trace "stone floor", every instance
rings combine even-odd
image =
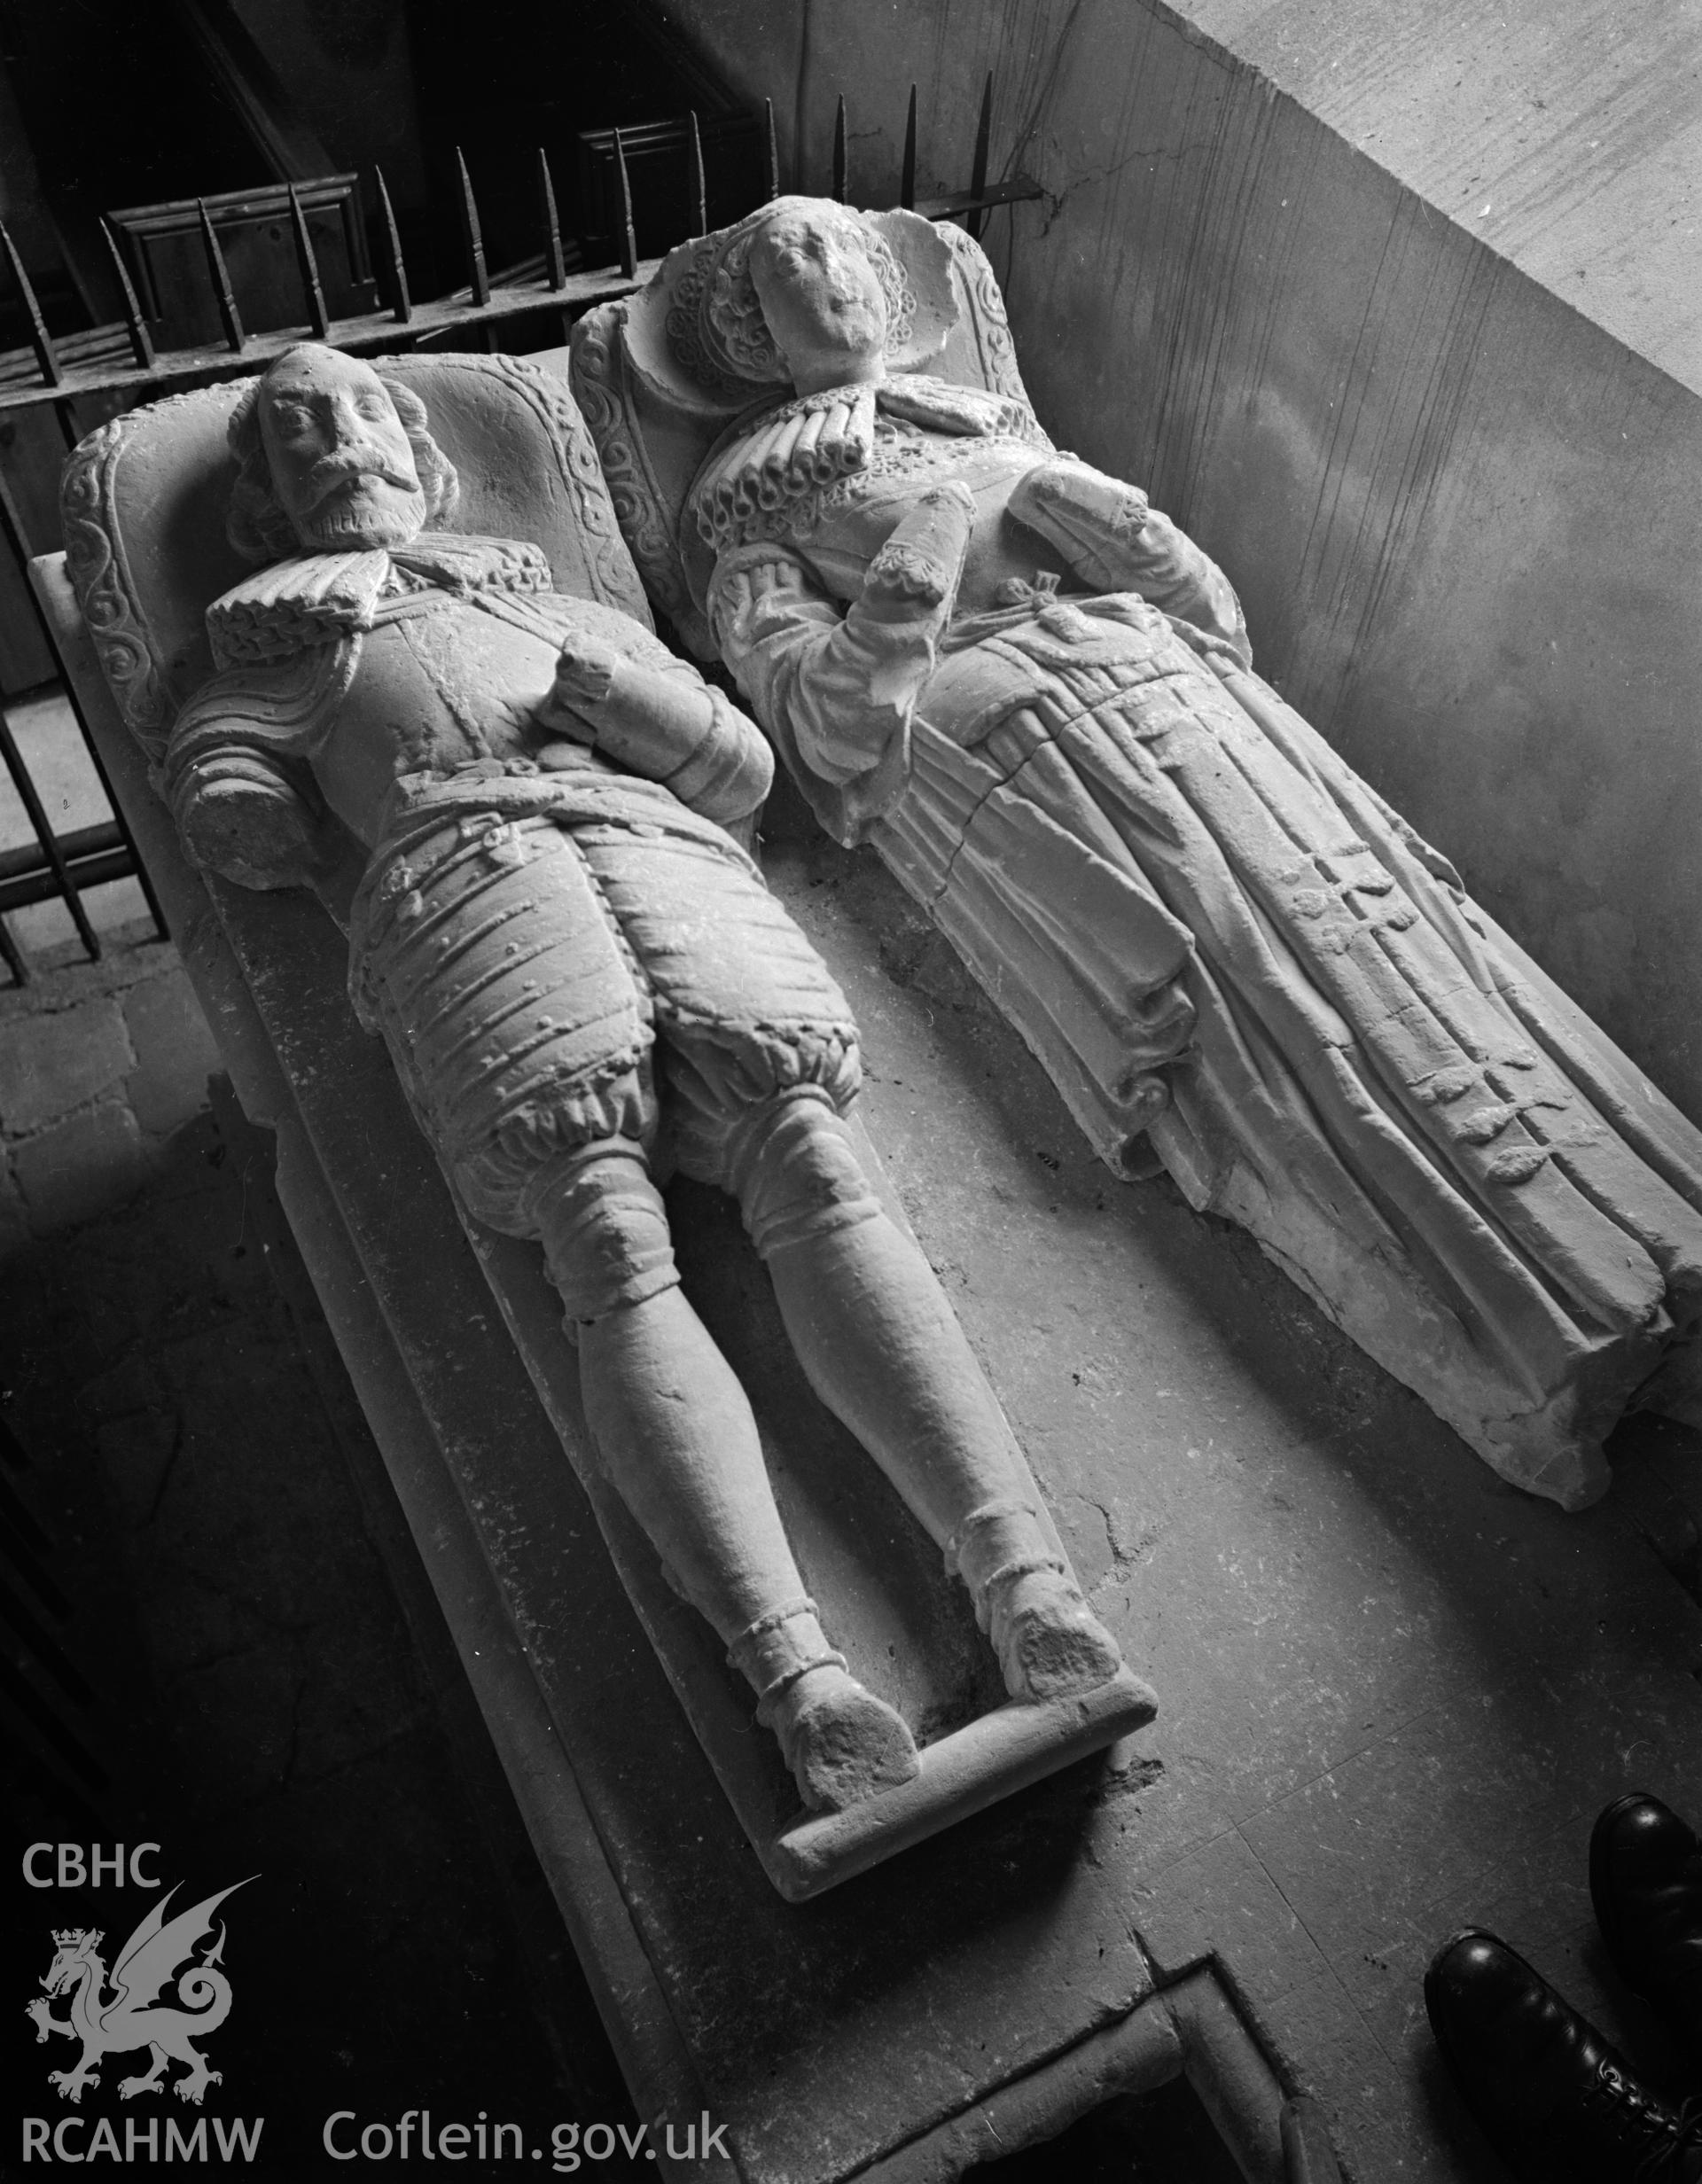
[[[112,810],[62,688],[51,684],[5,700],[5,716],[18,750],[51,827],[60,836],[110,820]],[[80,954],[74,919],[63,901],[55,897],[8,914],[6,923],[12,940],[30,958],[51,962]],[[96,932],[119,932],[141,921],[152,927],[141,884],[134,878],[107,883],[89,892],[84,904]],[[0,770],[0,851],[35,846],[36,835],[10,775]]]
[[[612,2055],[535,1863],[270,1188],[268,1139],[208,1088],[218,1055],[173,948],[120,927],[102,963],[52,963],[29,987],[0,992],[0,1590],[9,1640],[4,1702],[8,1980],[19,1998],[39,1991],[55,1926],[97,1923],[119,1943],[152,1900],[135,1889],[32,1890],[20,1874],[27,1844],[153,1842],[160,1880],[183,1885],[176,1907],[255,1875],[230,1906],[225,1952],[237,2002],[211,2056],[246,2094],[223,2111],[265,2115],[285,2174],[337,2173],[330,2159],[301,2161],[333,2109],[394,2120],[410,2106],[520,2122],[539,2145],[558,2123],[634,2120]],[[65,2111],[44,2076],[73,2056],[18,2048],[17,2108],[54,2124]],[[6,2116],[0,2174],[12,2175],[18,2120]],[[120,2116],[110,2085],[81,2111]],[[440,2173],[393,2160],[390,2174]]]
[[[1191,1214],[1167,1178],[1120,1186],[1094,1161],[1042,1075],[870,854],[847,856],[808,835],[770,841],[769,874],[852,995],[871,1059],[863,1107],[871,1137],[1023,1439],[1093,1601],[1162,1698],[1137,1791],[1090,1837],[1144,1952],[1165,1974],[1214,1958],[1289,2079],[1324,2095],[1365,2183],[1501,2175],[1453,2099],[1431,2044],[1419,1985],[1428,1956],[1458,1926],[1482,1923],[1502,1932],[1654,2076],[1690,2092],[1660,2026],[1614,1982],[1593,1931],[1584,1855],[1596,1812],[1627,1788],[1645,1787],[1702,1817],[1702,1439],[1661,1421],[1628,1419],[1610,1445],[1615,1486],[1597,1508],[1571,1517],[1508,1486],[1316,1313],[1240,1232]]]
[[[101,963],[63,962],[27,985],[0,994],[0,1231],[16,1239],[49,1237],[119,1205],[154,1174],[175,1132],[206,1109],[207,1075],[219,1067],[217,1051],[173,949],[140,924],[121,929]]]
[[[1658,2026],[1612,1984],[1590,1931],[1581,1851],[1598,1804],[1638,1782],[1702,1811],[1701,1450],[1677,1431],[1632,1424],[1618,1437],[1614,1494],[1574,1519],[1511,1492],[1316,1315],[1238,1235],[1195,1220],[1165,1182],[1119,1187],[1089,1157],[1044,1083],[872,862],[782,839],[776,878],[854,994],[873,1060],[866,1109],[890,1174],[997,1380],[1095,1598],[1165,1698],[1150,1768],[1091,1854],[1123,1861],[1128,1928],[1163,1971],[1214,1956],[1283,2067],[1348,2110],[1400,2097],[1355,2133],[1387,2154],[1362,2180],[1495,2176],[1439,2074],[1417,1986],[1428,1952],[1460,1923],[1495,1924],[1665,2079],[1676,2067]],[[269,1197],[263,1140],[206,1094],[216,1055],[172,949],[129,932],[100,966],[63,962],[34,987],[0,994],[0,1316],[6,1357],[0,1414],[22,1454],[8,1478],[66,1612],[50,1629],[86,1690],[12,1789],[19,1840],[158,1837],[191,1889],[263,1876],[231,1910],[230,1965],[301,1996],[300,2017],[260,2056],[234,2019],[222,2054],[272,2102],[523,2118],[527,2126],[630,2115],[422,1587],[410,1580],[397,1513]],[[80,1910],[113,1923],[136,1902],[34,1896],[13,1877],[20,1993],[41,1979],[49,1926]],[[348,2072],[348,2100],[326,2098],[324,2055]]]
[[[0,1556],[7,1603],[28,1620],[12,1662],[46,1717],[10,1706],[4,1787],[16,1975],[34,1987],[51,1954],[47,1927],[74,1914],[126,1933],[149,1899],[113,1888],[43,1894],[23,1884],[17,1862],[27,1843],[159,1841],[160,1877],[204,1892],[253,1868],[259,1882],[248,1906],[232,1905],[228,1965],[266,1986],[265,2043],[234,2014],[217,2058],[296,2149],[290,2174],[336,2174],[332,2160],[300,2164],[324,2113],[355,2102],[362,2120],[434,2102],[440,2114],[523,2118],[539,2138],[562,2120],[633,2126],[632,2110],[453,1660],[453,1652],[270,1187],[269,1143],[236,1109],[200,1010],[170,943],[108,924],[109,957],[91,966],[57,948],[38,984],[0,994],[0,1122],[9,1213],[0,1240],[0,1424],[10,1533]],[[1077,2177],[1230,2184],[1236,2170],[1181,2084],[1096,2114],[1058,2150]],[[35,2073],[69,2057],[27,2048],[21,2112],[57,2121],[60,2110]],[[1047,2149],[977,2168],[989,2184],[1058,2174]],[[646,2174],[617,2149],[603,2174]],[[389,2175],[436,2174],[393,2158]]]

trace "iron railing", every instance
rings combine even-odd
[[[299,184],[286,186],[304,320],[280,328],[252,332],[244,324],[214,221],[201,199],[199,222],[205,269],[224,336],[221,344],[160,349],[111,224],[102,225],[125,308],[123,319],[73,335],[52,335],[20,254],[1,222],[0,246],[29,323],[29,346],[0,356],[0,413],[52,409],[69,450],[82,435],[74,405],[93,401],[105,414],[230,377],[254,372],[305,337],[354,353],[408,350],[426,342],[476,336],[494,349],[496,330],[540,315],[558,342],[584,309],[642,288],[661,261],[638,257],[628,143],[639,140],[647,157],[672,152],[681,162],[682,241],[708,230],[702,132],[695,112],[678,121],[591,134],[585,141],[613,154],[615,260],[593,270],[582,268],[578,246],[562,234],[550,160],[543,146],[535,153],[539,252],[505,270],[488,270],[477,199],[465,160],[456,152],[465,285],[434,300],[415,300],[384,176],[374,168],[383,308],[347,317],[330,315]],[[87,889],[134,875],[162,937],[167,926],[67,680],[66,690],[113,816],[57,836],[2,712],[0,753],[35,838],[35,846],[0,851],[0,954],[16,982],[31,975],[27,955],[6,926],[5,913],[58,897],[64,901],[88,957],[98,960],[103,946],[82,898]],[[966,189],[917,203],[917,92],[910,90],[898,203],[935,220],[961,219],[976,238],[991,209],[1038,196],[1037,186],[1022,179],[988,182],[994,77],[987,76]],[[0,466],[0,539],[22,573],[32,552],[17,496]],[[782,192],[771,101],[759,118],[763,203]],[[831,160],[831,197],[850,203],[846,100],[838,98]],[[51,632],[27,581],[25,588],[51,653]]]

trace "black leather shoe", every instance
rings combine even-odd
[[[1612,1961],[1628,1986],[1670,2015],[1693,2040],[1702,2038],[1702,1841],[1687,1823],[1654,1796],[1636,1791],[1607,1806],[1595,1824],[1589,1851],[1589,1882],[1597,1920]]]
[[[1433,2030],[1457,2088],[1495,2149],[1521,2184],[1696,2184],[1702,2176],[1702,2120],[1673,2110],[1641,2085],[1619,2053],[1518,1954],[1488,1932],[1468,1929],[1442,1946],[1425,1976],[1425,1995]]]

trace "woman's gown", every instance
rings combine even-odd
[[[1600,1439],[1633,1401],[1702,1424],[1702,1137],[1467,895],[1450,869],[1251,667],[1234,596],[1214,566],[1130,489],[1058,459],[1020,405],[919,380],[793,402],[733,432],[699,474],[698,577],[724,659],[824,823],[841,842],[871,841],[1041,1060],[1098,1151],[1120,1173],[1138,1173],[1148,1143],[1194,1205],[1240,1222],[1366,1351],[1421,1396],[1506,1478],[1575,1508],[1607,1486]],[[875,612],[862,590],[871,560],[928,488],[953,480],[975,498],[975,541],[1010,536],[1014,505],[1042,561],[1064,562],[1068,597],[1044,573],[963,587],[995,603],[971,614],[902,579]],[[774,452],[833,400],[842,408],[816,436],[865,454],[791,475]]]

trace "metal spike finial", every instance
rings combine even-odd
[[[693,238],[707,232],[707,186],[700,129],[697,113],[692,109],[689,114],[689,165],[691,200],[691,224],[690,233]]]
[[[135,363],[144,370],[152,367],[155,360],[154,347],[116,235],[104,214],[99,220],[101,232],[112,258],[122,295],[128,329]]]
[[[613,132],[615,172],[621,265],[623,275],[629,278],[636,277],[637,257],[629,175],[621,131],[617,129]]]
[[[409,324],[412,316],[412,306],[400,239],[394,210],[381,168],[374,168],[385,230],[393,288],[392,307],[394,318],[398,324]]]
[[[232,289],[226,262],[204,199],[198,199],[197,202],[205,254],[228,345],[232,353],[239,353],[245,345],[245,332]]]
[[[979,118],[970,184],[970,196],[977,200],[983,195],[987,185],[993,97],[993,75],[990,70],[987,75]],[[985,217],[985,210],[977,208],[967,214],[967,230],[972,238],[979,240]]]
[[[765,115],[764,144],[766,160],[766,201],[771,201],[781,194],[781,188],[777,135],[772,101],[765,98],[763,104]]]
[[[550,170],[544,149],[539,145],[537,152],[539,190],[545,238],[544,256],[546,282],[550,292],[558,291],[565,285],[566,275],[557,203]]]
[[[900,189],[900,206],[907,209],[914,209],[916,199],[917,139],[917,92],[916,85],[912,84],[910,92]]]
[[[307,303],[309,327],[315,338],[323,340],[330,332],[330,319],[312,242],[297,185],[292,181],[288,187],[297,258]]]
[[[64,384],[64,376],[52,339],[48,332],[40,307],[19,253],[4,224],[0,224],[0,243],[27,310],[31,333],[31,342],[44,384],[56,386]]]
[[[834,200],[842,204],[847,202],[847,110],[845,98],[842,93],[838,99],[833,142],[831,196]]]
[[[482,308],[489,303],[490,290],[479,216],[464,155],[459,146],[455,148],[460,188],[460,213],[472,301],[475,307]]]

